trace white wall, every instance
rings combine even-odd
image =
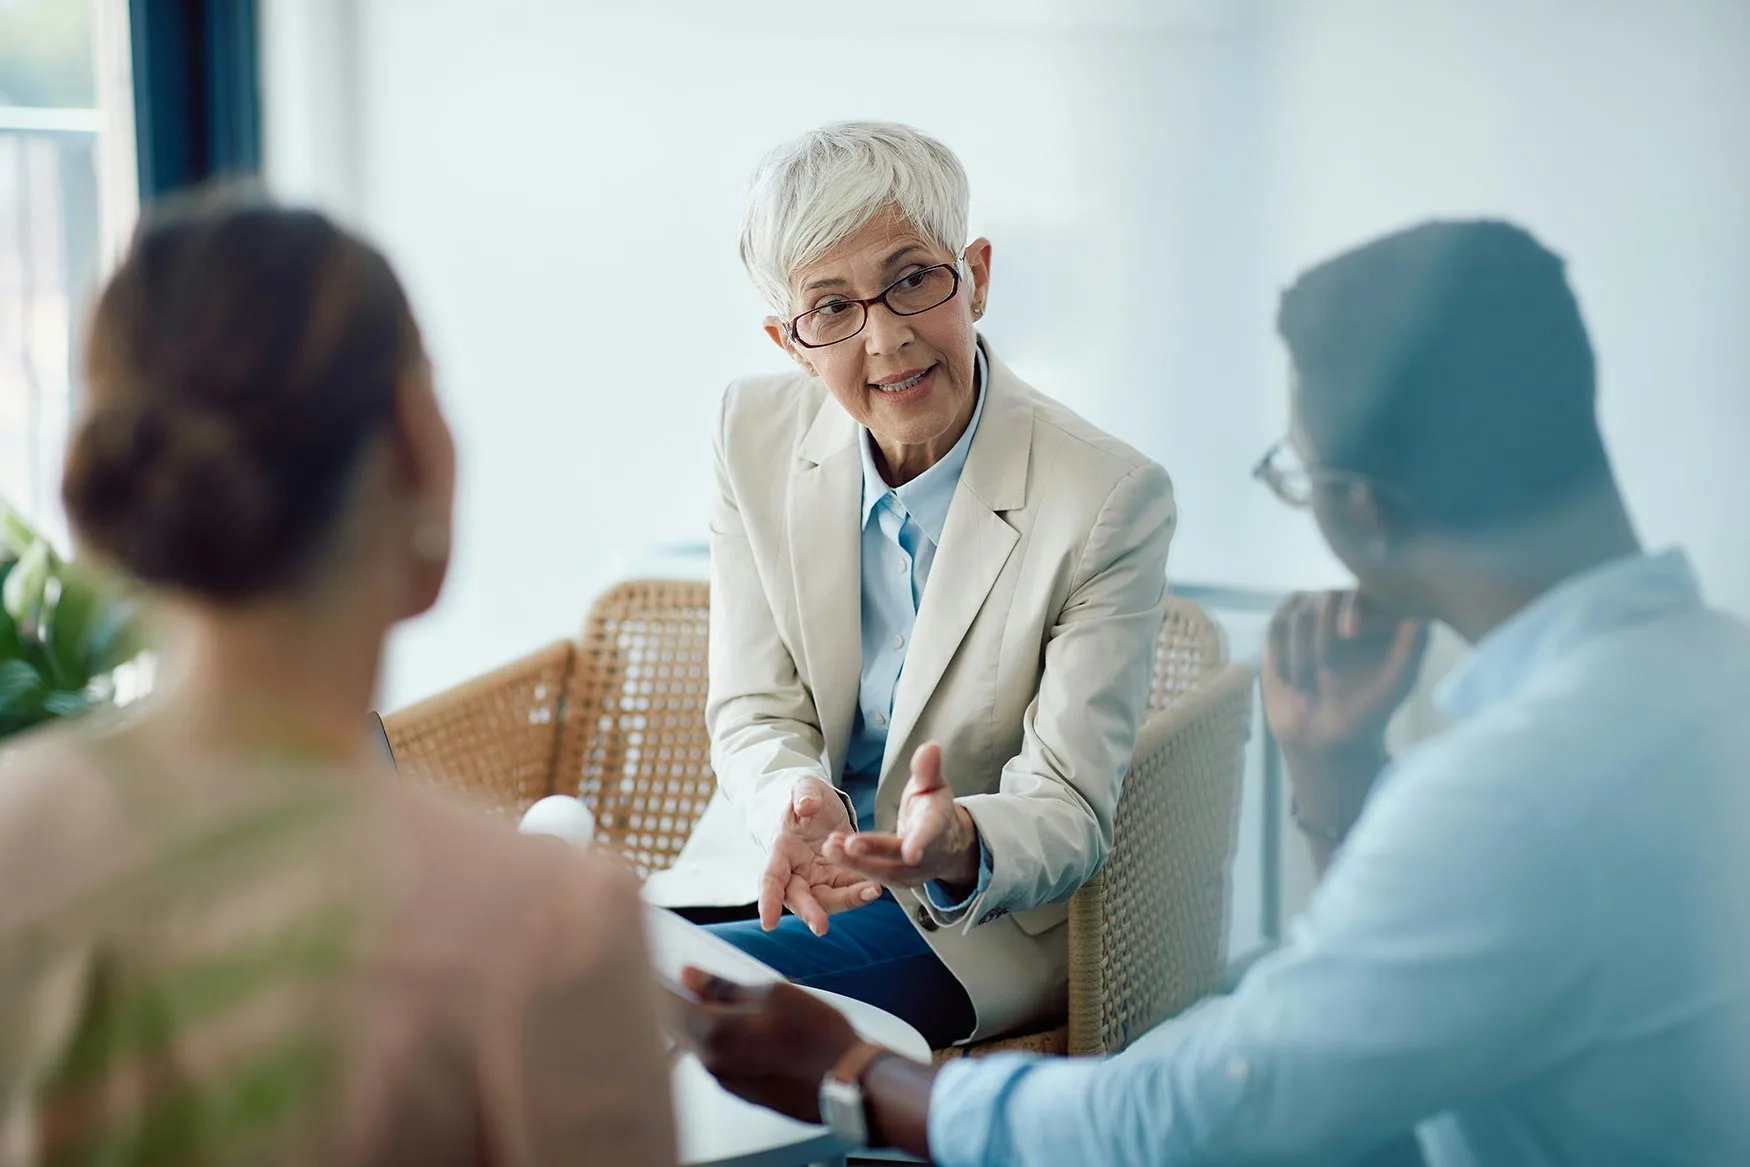
[[[1270,344],[1263,134],[1250,3],[896,3],[824,17],[805,6],[674,3],[642,7],[547,0],[362,0],[351,8],[355,75],[328,82],[348,58],[309,49],[334,0],[280,0],[267,14],[270,174],[295,192],[327,202],[380,238],[400,266],[425,320],[462,447],[464,480],[457,574],[440,610],[396,641],[385,702],[394,705],[572,629],[592,594],[658,544],[702,536],[713,403],[730,377],[785,364],[758,328],[763,309],[741,273],[734,249],[743,184],[758,155],[784,137],[834,117],[903,118],[936,133],[960,151],[974,183],[974,228],[994,238],[996,278],[987,330],[1001,354],[1038,385],[1135,440],[1179,475],[1185,514],[1176,570],[1239,580],[1268,577],[1281,542],[1313,555],[1311,535],[1245,479],[1254,457],[1280,428],[1280,360]],[[679,296],[709,303],[692,335],[665,336],[659,306]],[[336,118],[321,94],[356,93],[350,119]]]
[[[682,0],[638,5],[568,0],[265,0],[264,45],[269,174],[288,193],[322,202],[381,239],[407,279],[426,324],[465,459],[456,574],[440,609],[396,639],[384,706],[432,691],[572,629],[592,594],[667,544],[702,536],[713,402],[731,376],[784,364],[757,328],[763,310],[741,275],[733,250],[743,179],[764,148],[819,121],[854,116],[906,119],[959,151],[973,180],[973,227],[995,240],[995,283],[986,333],[1028,379],[1160,459],[1177,479],[1183,520],[1171,567],[1181,579],[1269,587],[1312,586],[1339,578],[1309,525],[1247,480],[1250,463],[1283,428],[1284,359],[1272,331],[1275,297],[1303,267],[1350,244],[1431,215],[1500,214],[1522,221],[1566,255],[1600,352],[1604,425],[1649,541],[1688,545],[1717,601],[1750,616],[1750,541],[1741,534],[1750,428],[1750,132],[1750,5],[1730,0],[898,0],[877,7]],[[657,307],[677,297],[705,301],[696,332],[666,336]],[[1307,873],[1292,869],[1285,907],[1299,903]]]

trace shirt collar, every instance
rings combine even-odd
[[[876,466],[872,436],[866,428],[861,430],[859,444],[863,474],[861,524],[866,528],[877,505],[889,494],[894,495],[906,514],[915,520],[932,543],[939,545],[949,509],[985,406],[989,380],[987,359],[982,344],[975,346],[975,410],[965,431],[947,455],[915,478],[898,488],[889,488]]]
[[[1560,583],[1482,639],[1467,658],[1437,689],[1434,700],[1444,713],[1455,720],[1473,717],[1495,704],[1515,696],[1536,673],[1578,645],[1610,631],[1676,612],[1700,608],[1700,589],[1686,554],[1674,549],[1655,556],[1639,554],[1613,560]]]

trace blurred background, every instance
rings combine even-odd
[[[1739,513],[1750,412],[1750,5],[1740,0],[926,0],[831,6],[722,0],[256,0],[252,3],[0,0],[0,495],[56,536],[59,447],[76,400],[80,314],[145,198],[215,170],[259,170],[283,197],[315,203],[377,239],[400,268],[424,322],[464,461],[456,567],[442,606],[396,639],[380,705],[392,709],[572,631],[594,594],[628,574],[701,574],[713,407],[730,378],[787,365],[759,328],[764,309],[740,270],[735,243],[744,181],[761,152],[815,123],[855,116],[912,122],[958,151],[973,181],[973,229],[995,243],[987,337],[1022,377],[1165,464],[1178,486],[1182,521],[1169,570],[1226,618],[1241,656],[1279,590],[1341,581],[1305,516],[1283,509],[1247,472],[1285,425],[1285,358],[1273,334],[1275,298],[1302,267],[1352,243],[1431,216],[1509,216],[1566,256],[1600,356],[1603,423],[1648,543],[1687,546],[1715,603],[1750,617],[1750,545]],[[1277,855],[1278,807],[1258,744],[1236,879],[1235,950],[1273,931],[1307,886],[1296,847]],[[700,302],[683,334],[665,326],[673,300]]]

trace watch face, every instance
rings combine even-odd
[[[822,1082],[819,1094],[819,1103],[823,1121],[840,1140],[858,1148],[867,1145],[867,1127],[861,1090],[857,1084],[840,1081],[829,1077]]]

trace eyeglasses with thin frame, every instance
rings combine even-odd
[[[1274,443],[1253,468],[1252,476],[1265,485],[1286,505],[1299,509],[1311,506],[1314,483],[1314,470],[1302,460],[1291,439],[1285,437]]]
[[[793,318],[785,328],[792,340],[806,348],[821,348],[852,339],[866,327],[870,308],[879,303],[895,316],[906,317],[920,315],[953,300],[962,278],[957,261],[923,268],[901,277],[889,285],[877,296],[865,299],[838,298]]]
[[[1302,458],[1291,439],[1285,437],[1273,444],[1253,468],[1252,476],[1266,485],[1286,505],[1303,510],[1311,505],[1315,489],[1322,480],[1329,483],[1373,481],[1365,475],[1353,471],[1308,465]],[[1391,490],[1374,482],[1376,489]]]

